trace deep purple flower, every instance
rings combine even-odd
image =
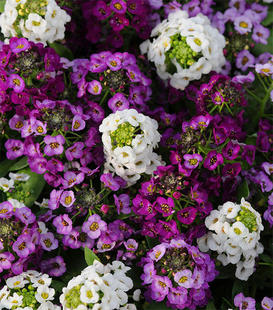
[[[177,212],[177,218],[181,223],[189,225],[194,221],[196,216],[197,210],[193,207],[187,207]]]
[[[223,164],[223,156],[219,153],[216,152],[218,151],[211,151],[207,154],[207,158],[206,156],[203,166],[204,164],[204,167],[210,170],[213,170],[217,168],[217,166]]]
[[[121,69],[122,68],[122,64],[120,58],[119,58],[114,55],[110,55],[107,59],[106,62],[109,68],[113,71],[117,71]]]
[[[30,45],[27,39],[23,38],[17,38],[13,37],[12,39],[11,37],[9,44],[10,48],[13,53],[19,53],[28,49],[29,47],[30,49]]]
[[[98,2],[97,0],[92,10],[93,15],[97,17],[98,20],[103,20],[107,18],[111,13],[111,9],[109,7],[104,1],[100,0]]]
[[[42,272],[46,273],[50,276],[53,277],[57,277],[61,276],[65,273],[66,269],[66,265],[63,258],[60,256],[55,256],[57,257],[51,258],[41,262],[41,268]]]
[[[156,201],[154,205],[155,209],[159,212],[165,217],[167,217],[174,213],[175,212],[174,207],[174,202],[172,198],[170,197],[169,197],[166,199],[162,197],[157,197]]]
[[[81,243],[78,239],[80,235],[80,234],[77,230],[73,229],[72,229],[70,233],[65,235],[64,236],[62,240],[62,241],[64,245],[73,249],[76,249],[81,247]]]
[[[249,165],[252,165],[255,159],[255,157],[256,147],[253,145],[245,145],[243,149],[243,151],[241,155],[242,159],[246,160]]]
[[[65,151],[66,158],[70,161],[71,161],[76,158],[77,159],[81,158],[83,154],[84,144],[83,142],[77,142],[75,143]]]
[[[127,9],[127,5],[125,1],[123,0],[112,0],[110,4],[110,9],[116,13],[121,14],[125,14]]]
[[[25,86],[25,82],[24,81],[19,75],[15,74],[11,74],[8,79],[9,87],[13,89],[16,93],[20,93],[24,90]]]
[[[223,176],[225,176],[233,178],[237,176],[241,171],[241,164],[239,163],[233,163],[229,164],[230,163],[226,164],[223,168],[222,172]]]
[[[9,127],[14,130],[18,131],[22,131],[21,130],[23,126],[24,117],[22,116],[20,116],[16,114],[11,118],[10,117],[9,123]]]
[[[95,214],[91,216],[90,216],[87,221],[83,224],[82,229],[82,231],[86,232],[88,236],[92,239],[97,239],[101,234],[103,230],[104,232],[107,228],[107,226],[106,222],[103,221],[99,215]]]
[[[256,306],[256,300],[250,297],[245,297],[243,293],[238,293],[234,298],[234,305],[237,307],[239,307],[239,310],[254,310],[256,309],[255,304]]]
[[[112,28],[114,32],[120,32],[124,27],[129,25],[129,20],[124,16],[126,15],[120,14],[114,14],[114,16],[110,19],[109,23]],[[114,72],[113,68],[109,67],[113,70]]]
[[[240,145],[231,141],[229,141],[227,145],[222,149],[222,153],[224,157],[225,158],[229,160],[233,160],[237,158],[240,151]]]
[[[65,235],[69,234],[71,232],[72,228],[72,221],[67,214],[62,214],[64,215],[60,215],[54,218],[53,223],[53,224],[56,228],[58,233]]]
[[[200,154],[196,153],[194,154],[185,154],[183,157],[185,161],[184,164],[187,169],[193,169],[197,168],[199,164],[203,159],[203,158]]]
[[[120,111],[124,110],[129,108],[129,102],[126,98],[122,93],[116,93],[108,102],[108,106],[113,112]]]
[[[167,222],[165,221],[159,220],[157,224],[155,225],[155,229],[157,233],[161,238],[164,241],[179,235],[180,233],[177,227],[176,221],[175,220],[171,220]]]
[[[63,145],[65,143],[65,139],[62,135],[59,135],[55,136],[48,136],[44,137],[44,141],[46,144],[46,145],[44,149],[44,153],[49,156],[59,155],[63,153],[64,148]]]
[[[40,235],[40,243],[43,249],[47,251],[51,251],[56,249],[58,246],[58,240],[54,238],[54,237],[53,233],[49,232]]]

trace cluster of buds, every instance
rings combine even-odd
[[[205,221],[206,227],[210,230],[208,234],[198,239],[198,244],[201,251],[205,252],[209,250],[217,251],[218,255],[217,258],[224,266],[230,263],[232,264],[236,264],[236,271],[235,276],[241,280],[248,280],[249,276],[254,272],[255,260],[257,256],[263,252],[263,248],[262,244],[258,242],[260,238],[260,233],[264,228],[262,223],[260,214],[251,207],[251,205],[242,198],[240,205],[232,202],[227,202],[217,208],[219,210],[213,210]]]

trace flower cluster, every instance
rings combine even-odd
[[[79,276],[76,277],[69,281],[68,286],[63,288],[63,293],[60,297],[60,301],[64,310],[77,309],[128,309],[128,298],[127,292],[133,288],[133,281],[125,274],[130,268],[126,266],[121,262],[117,261],[114,261],[110,264],[104,265],[95,259],[92,265],[84,269]],[[137,309],[134,307],[130,307],[129,309]]]
[[[45,1],[37,0],[20,0],[16,1],[12,0],[7,0],[5,4],[4,11],[0,17],[0,24],[1,30],[5,37],[8,38],[17,36],[26,38],[34,42],[46,44],[47,42],[52,43],[57,40],[60,40],[64,38],[65,24],[71,20],[70,16],[58,6],[55,0],[49,0]]]
[[[149,117],[142,114],[133,109],[127,109],[129,110],[118,111],[104,119],[99,128],[100,132],[102,132],[102,140],[104,147],[104,151],[106,159],[105,170],[114,172],[127,181],[129,185],[134,184],[140,177],[141,173],[152,174],[156,167],[161,164],[160,157],[152,151],[157,145],[160,140],[160,135],[157,129],[158,127],[157,122]]]
[[[148,59],[154,63],[157,69],[158,74],[163,80],[170,79],[170,86],[183,90],[188,85],[191,80],[199,80],[203,74],[207,74],[211,71],[219,72],[226,61],[223,54],[223,49],[225,46],[225,38],[219,33],[217,29],[212,27],[207,17],[200,13],[195,17],[189,18],[186,11],[179,10],[169,14],[168,18],[154,28],[151,34],[152,37],[156,37],[152,43],[148,40],[142,43],[140,47],[142,54],[147,53]]]
[[[208,297],[209,297],[208,282],[212,282],[217,274],[214,263],[207,254],[203,254],[195,247],[188,244],[182,239],[174,239],[169,243],[161,243],[150,250],[142,261],[144,273],[140,276],[144,283],[148,288],[145,294],[149,299],[161,301],[167,298],[167,305],[177,309],[184,309],[188,307],[195,310],[197,306],[201,307],[205,305]]]
[[[6,284],[0,291],[0,309],[19,309],[46,310],[59,310],[62,309],[58,306],[53,304],[52,301],[54,300],[55,290],[50,287],[52,280],[47,274],[43,274],[38,272],[34,270],[29,270],[17,276],[6,278]]]
[[[259,254],[263,252],[263,246],[259,241],[260,237],[260,233],[264,228],[262,224],[260,214],[251,207],[251,205],[242,198],[240,205],[231,202],[227,202],[217,208],[219,210],[213,210],[205,221],[206,226],[210,231],[208,234],[198,239],[198,244],[200,249],[205,252],[209,250],[217,251],[218,255],[217,258],[224,265],[231,263],[236,265],[236,271],[235,276],[241,280],[247,280],[254,271],[255,267],[255,259]]]
[[[68,65],[72,68],[71,79],[72,83],[77,85],[78,90],[77,97],[86,100],[92,110],[97,111],[97,118],[101,121],[103,117],[103,104],[107,101],[108,108],[114,112],[123,110],[132,107],[142,111],[147,110],[146,102],[150,99],[151,91],[150,87],[151,81],[141,72],[139,67],[133,54],[105,51],[97,54],[92,54],[89,59],[76,59]]]

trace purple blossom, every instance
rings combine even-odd
[[[242,51],[238,53],[236,60],[236,67],[242,70],[243,71],[245,71],[250,67],[255,64],[255,57],[247,50],[242,50]]]
[[[166,251],[166,246],[164,244],[160,244],[156,246],[148,253],[148,257],[153,260],[157,262],[158,261],[163,257]]]
[[[153,281],[151,285],[152,293],[152,298],[157,301],[161,301],[164,300],[164,299],[168,293],[170,288],[172,288],[172,284],[170,280],[167,276],[159,276],[157,275],[153,277]]]
[[[44,149],[44,153],[49,156],[59,155],[63,153],[64,149],[63,144],[65,143],[65,139],[62,135],[52,136],[47,135],[49,136],[44,137],[44,141],[46,144],[45,148]]]
[[[15,37],[11,38],[9,44],[10,48],[13,53],[19,53],[26,50],[30,48],[30,45],[27,39],[23,38],[13,38]]]
[[[100,82],[96,80],[92,80],[94,81],[89,82],[87,88],[88,92],[94,95],[100,95],[102,90],[102,86]]]
[[[72,126],[71,130],[74,131],[80,131],[84,129],[86,125],[85,121],[83,120],[82,116],[78,115],[75,115],[73,118],[72,122]]]
[[[107,187],[114,191],[117,191],[120,187],[119,183],[115,180],[111,174],[112,173],[105,173],[107,174],[102,174],[100,178],[100,181],[104,183],[105,187]]]
[[[114,196],[115,206],[116,204],[118,214],[122,213],[125,214],[129,214],[131,212],[130,203],[130,199],[129,195],[125,194],[121,194],[120,196],[116,196],[114,193],[113,198]]]
[[[58,246],[58,240],[54,238],[54,237],[53,233],[49,232],[40,235],[40,243],[43,249],[47,251],[51,251],[56,249]]]
[[[204,167],[210,170],[213,170],[217,168],[217,166],[223,164],[223,156],[219,153],[216,152],[218,151],[211,151],[208,153],[203,165],[204,165]]]
[[[92,239],[97,239],[101,234],[101,233],[107,229],[107,225],[106,222],[103,221],[99,215],[95,214],[91,216],[90,216],[87,221],[83,224],[82,229],[83,232],[87,233],[88,236]]]
[[[54,218],[53,223],[53,224],[56,228],[58,233],[61,234],[65,235],[69,234],[72,230],[72,221],[67,214],[62,214],[64,215],[60,215]]]
[[[70,161],[71,161],[76,158],[77,159],[81,158],[83,155],[84,143],[82,142],[77,142],[75,143],[65,151],[66,158]]]
[[[68,188],[72,187],[76,184],[80,184],[84,179],[84,173],[81,172],[77,174],[71,171],[66,171],[64,174],[64,179],[63,177],[62,183],[64,187],[64,188]]]
[[[74,192],[72,191],[63,191],[61,195],[60,202],[64,207],[68,208],[72,206],[74,204],[75,200],[76,200],[74,196]]]
[[[271,297],[272,298],[266,297],[264,297],[261,303],[262,308],[265,310],[269,310],[273,309],[273,298]]]
[[[31,253],[33,253],[35,249],[35,245],[31,242],[30,236],[28,235],[23,234],[22,236],[21,234],[13,244],[12,247],[13,251],[21,258],[24,258],[28,257]]]
[[[252,23],[250,19],[246,16],[242,15],[235,17],[234,22],[235,30],[241,34],[245,34],[251,31],[252,27]]]
[[[243,293],[238,293],[234,298],[234,305],[237,307],[239,307],[239,310],[245,310],[243,309],[250,310],[254,310],[256,309],[255,304],[256,306],[256,300],[250,297],[245,297]]]
[[[121,93],[116,93],[108,102],[108,106],[113,112],[120,111],[124,110],[129,108],[129,103],[125,96]]]
[[[157,197],[156,201],[154,206],[157,211],[161,213],[164,217],[168,217],[169,216],[175,212],[174,207],[174,202],[172,198],[170,197],[169,197],[166,199],[162,197]]]
[[[8,139],[5,143],[5,147],[7,150],[7,151],[6,155],[8,159],[12,160],[17,158],[23,155],[24,153],[24,145],[22,141],[13,139]]]
[[[174,276],[174,280],[178,283],[178,285],[185,288],[189,288],[193,287],[193,285],[192,272],[190,270],[186,269],[185,270],[177,272]]]
[[[25,86],[25,82],[24,81],[19,75],[15,74],[11,74],[8,79],[9,87],[13,89],[16,93],[20,93],[24,90]]]
[[[240,145],[231,141],[229,141],[227,145],[223,148],[222,153],[224,157],[225,158],[229,160],[233,160],[237,158],[240,151]]]
[[[199,164],[203,159],[203,158],[200,154],[196,153],[194,154],[187,154],[183,156],[184,160],[185,160],[184,164],[187,169],[193,169],[197,168]]]
[[[41,268],[42,272],[47,273],[49,276],[54,277],[58,277],[64,274],[66,270],[66,265],[63,258],[61,256],[57,256],[53,258],[51,258],[49,259],[41,262]]]
[[[36,217],[31,211],[28,207],[24,207],[20,208],[17,208],[15,211],[15,215],[26,225],[33,223],[36,221]]]
[[[116,13],[121,14],[125,14],[125,13],[127,9],[127,5],[125,1],[123,0],[112,0],[110,4],[110,9]]]
[[[117,71],[121,69],[122,68],[122,64],[120,59],[114,55],[110,55],[106,60],[106,62],[109,68],[113,71]]]
[[[260,43],[265,45],[267,44],[267,40],[270,34],[270,33],[269,29],[266,28],[259,24],[255,25],[254,24],[254,29],[253,31],[252,38],[256,43]]]
[[[194,207],[187,207],[177,212],[177,218],[180,222],[184,224],[189,225],[194,221],[196,217],[197,211]]]
[[[13,206],[10,202],[6,201],[3,201],[5,202],[0,203],[0,219],[3,218],[10,218],[13,214]]]

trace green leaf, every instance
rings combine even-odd
[[[271,4],[268,8],[268,10],[267,17],[262,21],[262,25],[267,27],[268,26],[273,23],[273,7]]]
[[[59,56],[64,57],[70,60],[73,60],[74,57],[73,54],[71,50],[65,46],[59,43],[53,42],[55,43],[50,43],[49,46],[54,49]]]
[[[248,184],[246,180],[244,180],[239,186],[237,192],[237,196],[239,203],[241,200],[241,198],[243,198],[247,199],[249,195],[249,189]]]
[[[4,177],[9,171],[10,167],[15,164],[16,160],[10,160],[6,159],[0,163],[0,177]]]
[[[216,308],[213,302],[211,301],[207,304],[206,309],[207,310],[216,310]]]
[[[87,265],[89,265],[89,266],[93,264],[94,260],[96,260],[100,261],[98,257],[95,255],[93,251],[86,247],[84,249],[85,262],[86,260]]]
[[[25,205],[29,207],[33,206],[34,201],[36,201],[43,189],[45,184],[45,181],[43,175],[37,174],[31,171],[29,167],[25,169],[21,170],[18,172],[27,174],[31,177],[25,182],[22,182],[22,189],[24,193],[28,193],[28,197],[24,200]]]
[[[262,261],[267,263],[271,263],[272,265],[272,259],[269,255],[265,254],[260,254],[259,256]]]
[[[16,171],[24,168],[28,166],[28,159],[25,155],[25,157],[23,157],[9,168],[9,171]]]
[[[245,286],[244,286],[243,282],[237,279],[235,279],[233,284],[232,291],[232,300],[234,300],[234,298],[237,294],[245,292],[244,291]]]
[[[3,13],[4,12],[4,8],[5,6],[6,0],[0,0],[0,13]]]

